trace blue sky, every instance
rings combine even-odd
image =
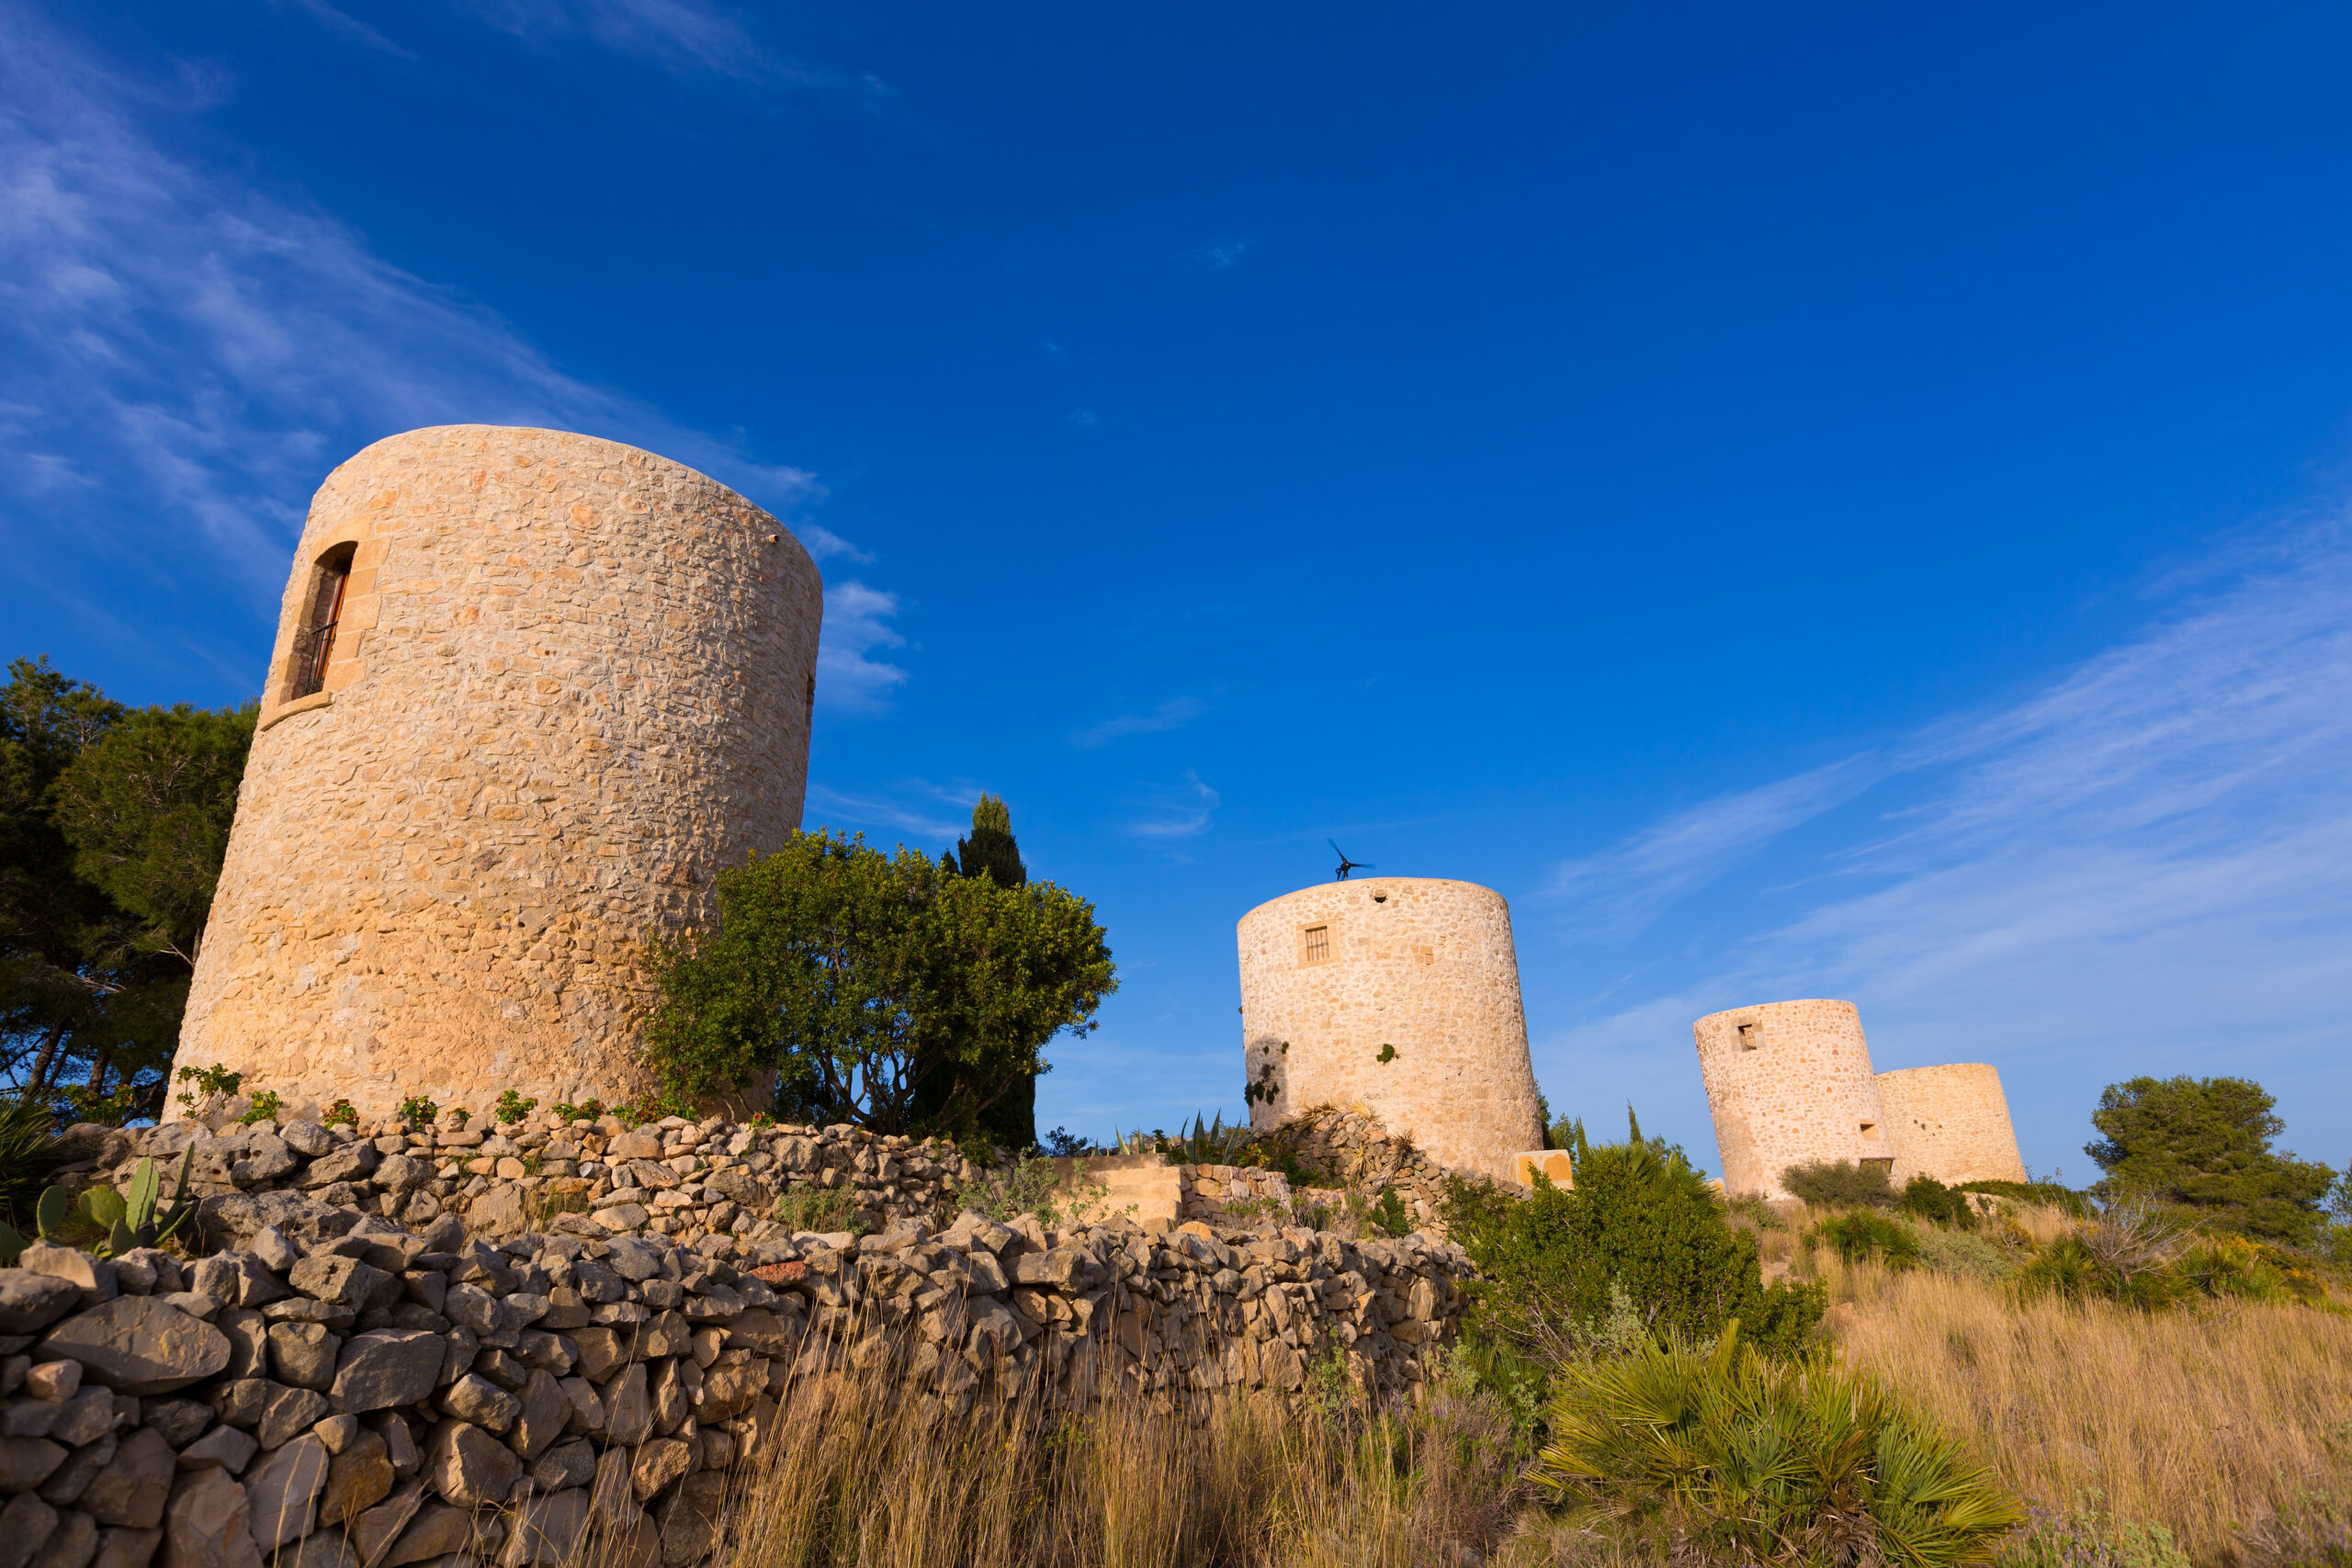
[[[1098,900],[1124,974],[1097,1035],[1057,1048],[1040,1120],[1098,1134],[1241,1103],[1232,922],[1252,904],[1329,874],[1327,834],[1385,873],[1469,878],[1512,900],[1537,1071],[1553,1104],[1612,1124],[1625,1100],[1713,1164],[1689,1022],[1724,1006],[1816,994],[1858,1001],[1881,1067],[1984,1059],[2000,1066],[2030,1164],[2078,1180],[2098,1088],[2134,1072],[2250,1074],[2278,1091],[2294,1147],[2341,1166],[2352,1150],[2352,537],[2345,525],[2352,405],[2352,100],[2340,88],[2352,15],[2334,7],[1240,7],[723,6],[706,0],[209,0],[43,6],[0,0],[0,504],[13,644],[137,701],[236,702],[259,682],[288,551],[312,488],[342,457],[394,430],[455,421],[555,424],[631,441],[706,468],[792,521],[830,584],[808,819],[938,848],[983,785],[1006,795],[1032,868]]]

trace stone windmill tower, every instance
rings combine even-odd
[[[651,1085],[636,1052],[650,990],[639,963],[649,940],[709,920],[714,872],[780,846],[802,809],[822,591],[814,563],[775,518],[706,476],[642,450],[579,434],[483,425],[418,429],[375,444],[334,470],[318,491],[296,553],[225,865],[201,948],[175,1066],[227,1065],[300,1108],[345,1097],[373,1115],[417,1093],[481,1110],[507,1087],[535,1098],[619,1100]]]

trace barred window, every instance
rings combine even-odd
[[[1329,930],[1328,925],[1306,927],[1304,932],[1303,954],[1305,964],[1315,964],[1329,962],[1330,958]]]
[[[288,667],[288,702],[308,696],[322,690],[341,617],[356,546],[345,543],[320,558],[303,624],[298,628]]]

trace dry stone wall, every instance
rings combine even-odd
[[[1263,1132],[1320,1105],[1346,1107],[1408,1137],[1449,1167],[1507,1179],[1514,1152],[1541,1146],[1542,1137],[1508,905],[1491,889],[1446,880],[1386,877],[1329,884],[1287,895],[1250,910],[1238,925],[1245,1061],[1253,1125]]]
[[[306,1568],[523,1568],[594,1554],[627,1568],[683,1568],[714,1555],[734,1479],[775,1444],[801,1380],[851,1367],[898,1380],[939,1411],[967,1411],[981,1399],[1037,1399],[1069,1407],[1117,1397],[1195,1415],[1222,1393],[1295,1394],[1326,1361],[1374,1397],[1403,1394],[1423,1377],[1423,1349],[1451,1336],[1469,1267],[1458,1250],[1420,1237],[1363,1243],[1302,1230],[1002,1224],[967,1212],[937,1234],[918,1222],[863,1236],[799,1235],[740,1247],[731,1262],[718,1235],[692,1248],[662,1235],[526,1233],[493,1245],[446,1213],[418,1235],[380,1216],[277,1191],[212,1202],[213,1225],[276,1217],[192,1261],[147,1247],[111,1260],[38,1244],[0,1278],[0,1551],[24,1568],[259,1568],[265,1559]]]
[[[822,593],[814,563],[775,517],[694,469],[624,445],[561,432],[465,425],[417,430],[375,444],[337,468],[319,489],[292,566],[261,716],[214,904],[196,967],[175,1066],[235,1068],[314,1113],[340,1096],[376,1115],[413,1096],[481,1104],[506,1088],[548,1101],[596,1092],[628,1099],[655,1087],[635,1049],[650,991],[639,962],[647,936],[707,922],[714,872],[779,846],[800,820]],[[349,560],[324,691],[294,697],[332,574]]]

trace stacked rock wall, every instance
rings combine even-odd
[[[822,589],[813,562],[774,516],[683,465],[610,441],[549,431],[448,425],[387,438],[339,466],[320,488],[297,552],[224,866],[192,982],[175,1066],[235,1068],[311,1112],[344,1096],[372,1116],[414,1096],[481,1104],[505,1088],[550,1101],[594,1091],[628,1100],[655,1086],[636,1050],[650,989],[639,963],[647,937],[707,922],[715,872],[780,846],[801,815]],[[342,564],[349,566],[323,691],[300,697],[311,635]]]
[[[2025,1181],[2027,1178],[1996,1068],[1985,1064],[1953,1064],[1889,1071],[1877,1074],[1878,1091],[1897,1150],[1892,1179],[1898,1187],[1915,1175],[1927,1175],[1950,1185],[1976,1180]]]
[[[659,1236],[527,1234],[493,1247],[447,1215],[417,1236],[378,1216],[313,1203],[193,1262],[145,1248],[111,1260],[38,1244],[0,1279],[0,1550],[27,1568],[259,1568],[265,1559],[311,1568],[559,1564],[576,1561],[591,1530],[620,1568],[681,1568],[713,1555],[734,1477],[775,1445],[800,1379],[852,1366],[904,1382],[930,1408],[961,1412],[983,1398],[1037,1399],[1063,1407],[1118,1397],[1196,1415],[1221,1393],[1293,1394],[1328,1359],[1373,1396],[1402,1394],[1422,1377],[1421,1350],[1452,1333],[1468,1266],[1458,1250],[1421,1239],[1356,1243],[1297,1229],[1222,1232],[1196,1224],[1155,1235],[1125,1224],[1049,1230],[1032,1218],[1006,1226],[967,1213],[936,1236],[918,1224],[864,1237],[800,1235],[745,1250],[741,1267]]]
[[[1511,1153],[1541,1145],[1542,1135],[1507,903],[1490,889],[1446,880],[1385,877],[1329,884],[1287,895],[1250,910],[1238,925],[1245,1056],[1253,1126],[1264,1130],[1325,1104],[1353,1110],[1412,1139],[1450,1168],[1508,1178]]]

